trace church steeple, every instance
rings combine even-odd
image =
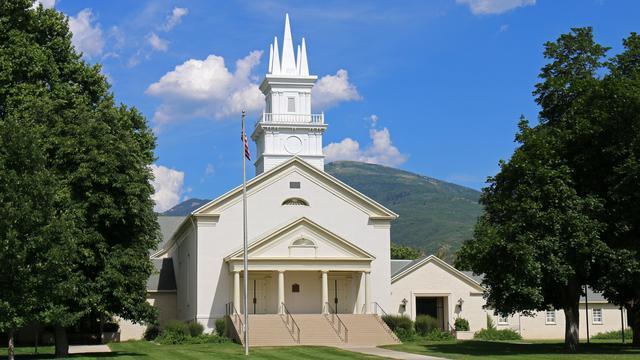
[[[324,166],[324,156],[322,152],[322,136],[326,128],[324,121],[324,114],[311,114],[311,90],[318,76],[309,75],[306,43],[303,37],[297,48],[297,54],[294,55],[293,38],[288,14],[286,14],[282,49],[281,53],[276,36],[270,47],[269,64],[267,73],[259,88],[265,96],[265,110],[256,125],[252,138],[256,143],[258,155],[255,165],[257,174],[267,171],[295,155],[323,170]]]

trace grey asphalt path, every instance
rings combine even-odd
[[[352,347],[348,346],[340,347],[345,350],[364,354],[373,355],[389,359],[412,360],[445,360],[444,358],[415,354],[376,347],[360,347],[356,346]]]

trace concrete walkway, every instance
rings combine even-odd
[[[390,359],[411,360],[446,360],[443,358],[435,357],[403,352],[382,348],[378,347],[374,347],[342,346],[341,349],[345,350],[369,355],[373,355],[381,357]]]
[[[106,345],[70,345],[69,348],[69,354],[75,354],[96,353],[107,353],[111,352],[111,349]]]

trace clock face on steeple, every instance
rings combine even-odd
[[[302,149],[302,141],[299,137],[295,136],[289,136],[286,140],[285,144],[285,148],[288,153],[294,155],[299,153]]]

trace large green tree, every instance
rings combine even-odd
[[[600,169],[585,166],[584,157],[599,149],[588,149],[586,140],[593,137],[592,121],[582,114],[601,112],[588,100],[600,93],[600,74],[608,48],[595,43],[591,28],[577,28],[553,41],[546,43],[544,55],[550,61],[542,69],[534,94],[541,108],[538,125],[531,129],[526,121],[521,121],[519,134],[516,138],[520,144],[509,161],[501,164],[500,173],[490,180],[490,186],[484,190],[482,200],[486,213],[478,222],[474,239],[465,244],[458,260],[458,264],[486,274],[485,282],[488,288],[488,303],[500,312],[540,310],[551,307],[563,309],[566,315],[565,346],[574,352],[578,345],[579,322],[578,305],[584,284],[595,284],[606,271],[600,260],[610,249],[602,236],[607,222],[602,216],[605,201],[601,195],[591,190],[588,184],[598,178]]]
[[[70,271],[50,283],[51,290],[36,314],[39,319],[56,327],[56,355],[65,356],[68,350],[65,328],[84,316],[95,314],[115,315],[135,321],[152,320],[155,311],[146,303],[146,280],[153,270],[147,252],[156,245],[158,228],[151,198],[153,189],[149,182],[152,177],[150,166],[154,159],[155,140],[143,117],[136,109],[116,104],[99,66],[87,64],[73,48],[66,17],[53,9],[33,8],[30,0],[0,1],[0,123],[12,119],[34,121],[33,127],[43,129],[37,139],[43,160],[42,171],[54,181],[58,194],[64,198],[51,211],[60,212],[63,207],[74,219],[65,223],[65,234],[73,234],[72,254],[63,268]],[[39,282],[39,273],[33,273],[29,280]],[[15,216],[13,222],[26,221]],[[14,241],[27,241],[22,237]],[[17,123],[17,127],[29,125]],[[34,170],[35,176],[41,173]]]

